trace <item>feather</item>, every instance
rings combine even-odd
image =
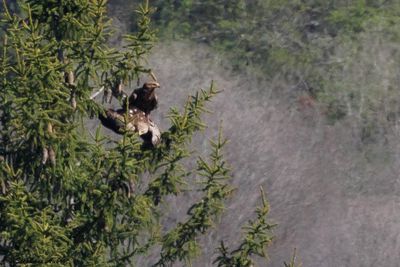
[[[157,108],[158,101],[156,96],[155,91],[156,88],[160,88],[160,85],[156,82],[146,82],[141,88],[135,89],[129,98],[129,108],[132,109],[136,108],[142,111],[147,115],[149,115],[151,111]]]
[[[133,91],[128,100],[128,106],[124,106],[124,108],[118,110],[108,109],[98,115],[101,122],[105,127],[110,129],[119,134],[123,134],[127,132],[131,132],[138,133],[143,140],[145,146],[153,147],[159,144],[161,140],[161,132],[157,126],[149,117],[150,112],[156,108],[158,103],[156,94],[155,93],[155,89],[161,86],[156,82],[147,82],[140,88]]]
[[[105,111],[105,115],[101,113],[99,114],[99,118],[102,123],[105,127],[110,129],[119,134],[123,134],[127,131],[132,132],[136,132],[140,135],[146,134],[149,130],[149,120],[145,114],[145,113],[137,109],[129,110],[129,112],[126,112],[122,109],[116,111],[111,109]]]

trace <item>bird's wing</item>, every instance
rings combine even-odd
[[[127,119],[127,125],[126,130],[131,131],[138,132],[139,136],[147,133],[149,129],[148,120],[146,116],[145,117],[145,113],[137,109],[133,109],[135,110],[130,110],[129,115]]]
[[[133,103],[137,98],[138,96],[136,92],[136,91],[137,90],[133,91],[131,95],[130,95],[128,100],[129,104]]]
[[[158,145],[160,143],[161,139],[161,133],[158,127],[153,121],[149,120],[149,132],[151,132],[152,133],[151,142],[153,145],[154,146]]]
[[[105,117],[103,114],[99,114],[100,119],[103,125],[117,133],[122,134],[127,131],[132,132],[137,132],[146,142],[150,143],[154,146],[158,145],[161,141],[161,133],[157,125],[140,110],[136,110],[136,112],[129,112],[129,114],[125,114],[123,110],[115,111],[111,109],[105,111]]]
[[[149,131],[149,127],[148,123],[142,120],[138,120],[136,124],[137,131],[139,135],[141,135],[145,134]]]
[[[106,112],[106,114],[108,118],[117,120],[123,122],[124,120],[124,116],[119,113],[117,112],[119,111],[115,111],[111,109],[108,109]]]
[[[124,132],[123,131],[124,126],[125,128],[124,117],[117,112],[111,109],[107,109],[109,110],[105,110],[104,114],[102,113],[99,114],[99,118],[103,125],[117,133],[121,134]]]

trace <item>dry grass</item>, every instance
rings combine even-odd
[[[234,178],[233,182],[237,189],[217,227],[211,234],[201,240],[205,248],[204,253],[193,266],[211,266],[213,255],[220,239],[226,239],[230,245],[240,236],[240,228],[250,217],[258,199],[258,189],[261,184],[266,190],[272,209],[271,217],[279,223],[275,242],[269,250],[270,259],[269,266],[281,266],[283,261],[289,258],[294,247],[298,248],[298,254],[304,266],[373,266],[377,264],[388,266],[397,266],[400,230],[395,204],[399,201],[398,168],[399,164],[397,136],[390,129],[385,132],[385,142],[361,143],[359,137],[359,126],[351,116],[332,125],[327,123],[316,107],[305,110],[298,107],[297,94],[290,91],[291,85],[279,80],[268,83],[257,79],[250,74],[234,74],[221,64],[222,59],[205,47],[193,44],[171,43],[158,45],[150,59],[150,63],[163,87],[160,91],[160,106],[155,114],[162,127],[167,127],[166,120],[163,116],[171,106],[182,104],[188,94],[197,88],[206,88],[213,79],[219,88],[225,91],[214,100],[212,107],[215,113],[207,117],[208,127],[207,136],[214,136],[221,120],[225,134],[230,140],[226,155],[233,168]],[[166,224],[175,223],[185,212],[185,204],[191,201],[196,195],[187,194],[180,198],[171,200],[167,207],[168,215]],[[200,134],[195,140],[195,148],[201,152],[205,150],[208,141]],[[148,259],[140,262],[145,267]]]

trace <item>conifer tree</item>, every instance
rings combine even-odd
[[[205,234],[214,223],[215,216],[222,212],[225,200],[233,191],[229,185],[230,171],[223,157],[222,150],[226,142],[221,134],[211,145],[209,159],[194,155],[188,148],[193,134],[205,128],[200,116],[206,111],[205,105],[218,92],[213,84],[206,90],[202,90],[190,97],[183,108],[171,108],[169,114],[170,128],[162,133],[161,144],[151,148],[144,148],[137,133],[127,132],[116,140],[101,133],[101,125],[92,136],[85,122],[104,111],[102,105],[93,100],[92,94],[100,88],[118,98],[118,88],[127,87],[142,75],[151,72],[144,60],[155,42],[155,35],[150,26],[151,9],[146,1],[137,11],[138,22],[137,33],[124,35],[124,47],[118,50],[108,46],[107,41],[112,32],[110,20],[107,16],[105,0],[28,0],[19,2],[18,14],[12,12],[3,0],[4,11],[1,17],[1,26],[4,31],[1,48],[0,89],[0,262],[6,266],[133,266],[137,257],[159,247],[161,251],[158,259],[154,259],[154,266],[171,266],[176,262],[189,262],[199,249],[198,236]],[[222,243],[220,250],[221,256],[216,259],[217,266],[251,266],[251,255],[265,256],[264,249],[271,239],[270,231],[271,227],[265,219],[269,209],[265,199],[257,212],[257,219],[249,223],[245,240],[238,249],[229,253]],[[180,195],[189,179],[195,177],[201,178],[201,198],[190,207],[185,220],[166,231],[161,228],[162,204],[166,196]],[[183,162],[198,159],[195,170],[188,169]]]

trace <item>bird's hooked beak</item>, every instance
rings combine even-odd
[[[148,89],[153,90],[157,88],[160,88],[161,87],[159,83],[157,82],[149,82],[145,83],[143,87]]]

